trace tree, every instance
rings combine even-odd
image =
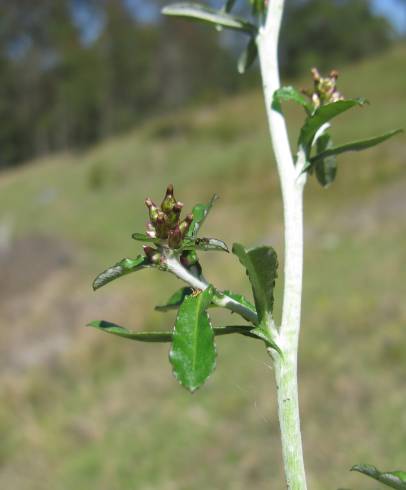
[[[306,69],[310,66],[318,66],[322,69],[327,69],[348,61],[355,61],[385,49],[390,43],[394,35],[393,29],[386,18],[375,15],[368,0],[333,0],[328,2],[321,0],[292,0],[286,3],[286,27],[281,34],[281,67],[286,74],[293,75]]]

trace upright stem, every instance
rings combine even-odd
[[[272,350],[272,355],[275,361],[275,374],[278,393],[278,413],[281,432],[283,457],[288,490],[307,490],[300,427],[297,375],[297,361],[301,306],[303,258],[303,189],[307,178],[302,172],[304,161],[301,153],[295,165],[292,157],[285,120],[282,114],[272,107],[273,94],[280,86],[278,60],[278,41],[284,6],[284,0],[270,0],[265,24],[260,30],[257,39],[266,107],[272,142],[282,189],[285,230],[285,256],[283,310],[278,344],[283,353],[283,358]]]

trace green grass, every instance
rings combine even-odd
[[[179,387],[170,372],[166,346],[136,344],[83,328],[85,322],[102,317],[136,329],[172,327],[173,317],[152,311],[180,282],[159,272],[141,271],[92,294],[89,286],[96,273],[122,257],[137,255],[139,247],[130,237],[133,231],[142,231],[147,215],[142,202],[147,195],[159,201],[167,183],[174,182],[176,195],[190,209],[195,202],[208,200],[214,191],[222,196],[205,227],[207,234],[249,245],[266,242],[274,244],[282,259],[283,250],[280,193],[267,132],[262,95],[256,92],[223,101],[219,106],[181,112],[149,122],[143,128],[107,142],[84,154],[51,157],[0,177],[0,220],[11,221],[16,239],[27,240],[34,234],[47,234],[68,246],[73,258],[69,266],[43,278],[34,277],[29,292],[0,304],[2,353],[0,420],[0,488],[19,490],[119,490],[283,489],[283,481],[272,368],[261,343],[238,338],[219,338],[217,370],[207,385],[192,396]],[[324,191],[312,179],[306,191],[306,234],[304,307],[300,371],[303,434],[310,488],[317,490],[342,488],[373,489],[375,484],[347,471],[353,464],[367,462],[389,469],[406,468],[404,376],[406,365],[406,308],[403,270],[406,257],[406,235],[404,190],[406,138],[402,135],[376,149],[339,158],[339,177],[332,188]],[[346,96],[367,96],[373,105],[341,117],[334,124],[334,138],[337,143],[405,126],[405,46],[400,46],[382,58],[342,69],[341,90]],[[202,258],[209,278],[217,285],[250,294],[245,275],[234,256],[207,254]],[[295,107],[286,106],[294,142],[302,115]],[[50,342],[50,355],[39,356],[36,349]],[[219,322],[229,318],[229,314],[213,314]],[[300,80],[298,86],[310,85],[310,81]],[[277,296],[280,304],[280,281]]]

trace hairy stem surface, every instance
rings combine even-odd
[[[168,257],[166,260],[166,265],[169,271],[195,289],[205,290],[209,285],[208,283],[198,278],[185,269],[175,257]],[[217,306],[222,307],[239,314],[254,324],[256,324],[258,320],[256,313],[252,311],[225,294],[222,294],[221,298],[213,297],[213,301]]]
[[[269,4],[266,22],[261,28],[257,39],[265,100],[271,138],[281,184],[285,226],[285,248],[284,287],[282,321],[278,344],[283,353],[283,358],[272,352],[275,363],[275,372],[278,395],[278,411],[281,433],[283,457],[287,488],[291,490],[307,490],[306,482],[300,426],[297,375],[297,361],[301,305],[303,257],[303,193],[306,177],[302,171],[304,163],[302,154],[298,154],[298,160],[295,167],[290,148],[285,120],[282,114],[272,108],[273,94],[280,86],[278,60],[278,41],[284,6],[284,0],[272,0]]]

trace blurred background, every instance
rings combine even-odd
[[[160,18],[160,0],[2,0],[0,8],[0,488],[18,490],[175,490],[284,488],[272,367],[261,343],[239,338],[219,338],[217,370],[206,386],[191,396],[175,383],[167,358],[168,346],[131,343],[83,327],[91,320],[106,319],[136,330],[172,328],[174,315],[154,311],[180,284],[178,280],[155,270],[128,276],[93,294],[90,283],[98,273],[124,256],[135,257],[141,249],[130,234],[144,229],[147,216],[143,201],[148,196],[159,202],[169,182],[187,210],[217,192],[221,197],[205,225],[205,235],[246,244],[272,243],[283,261],[282,219],[279,186],[269,141],[257,65],[245,77],[237,74],[236,61],[243,46],[239,37],[195,24]],[[306,191],[305,274],[300,372],[303,437],[310,487],[317,490],[344,488],[373,489],[379,486],[347,471],[355,463],[368,462],[389,470],[406,468],[406,372],[405,235],[406,138],[402,135],[372,150],[339,158],[338,181],[326,191],[311,178]],[[310,88],[309,68],[340,69],[339,87],[344,96],[367,96],[372,105],[335,120],[332,133],[337,143],[374,135],[406,125],[406,2],[402,0],[288,0],[280,52],[284,83]],[[250,294],[245,275],[234,256],[202,255],[205,274],[216,286]],[[286,107],[293,145],[304,114],[294,107]],[[214,313],[214,323],[236,321],[227,314]],[[242,14],[247,9],[242,1],[238,6]],[[281,279],[276,296],[280,305]]]

